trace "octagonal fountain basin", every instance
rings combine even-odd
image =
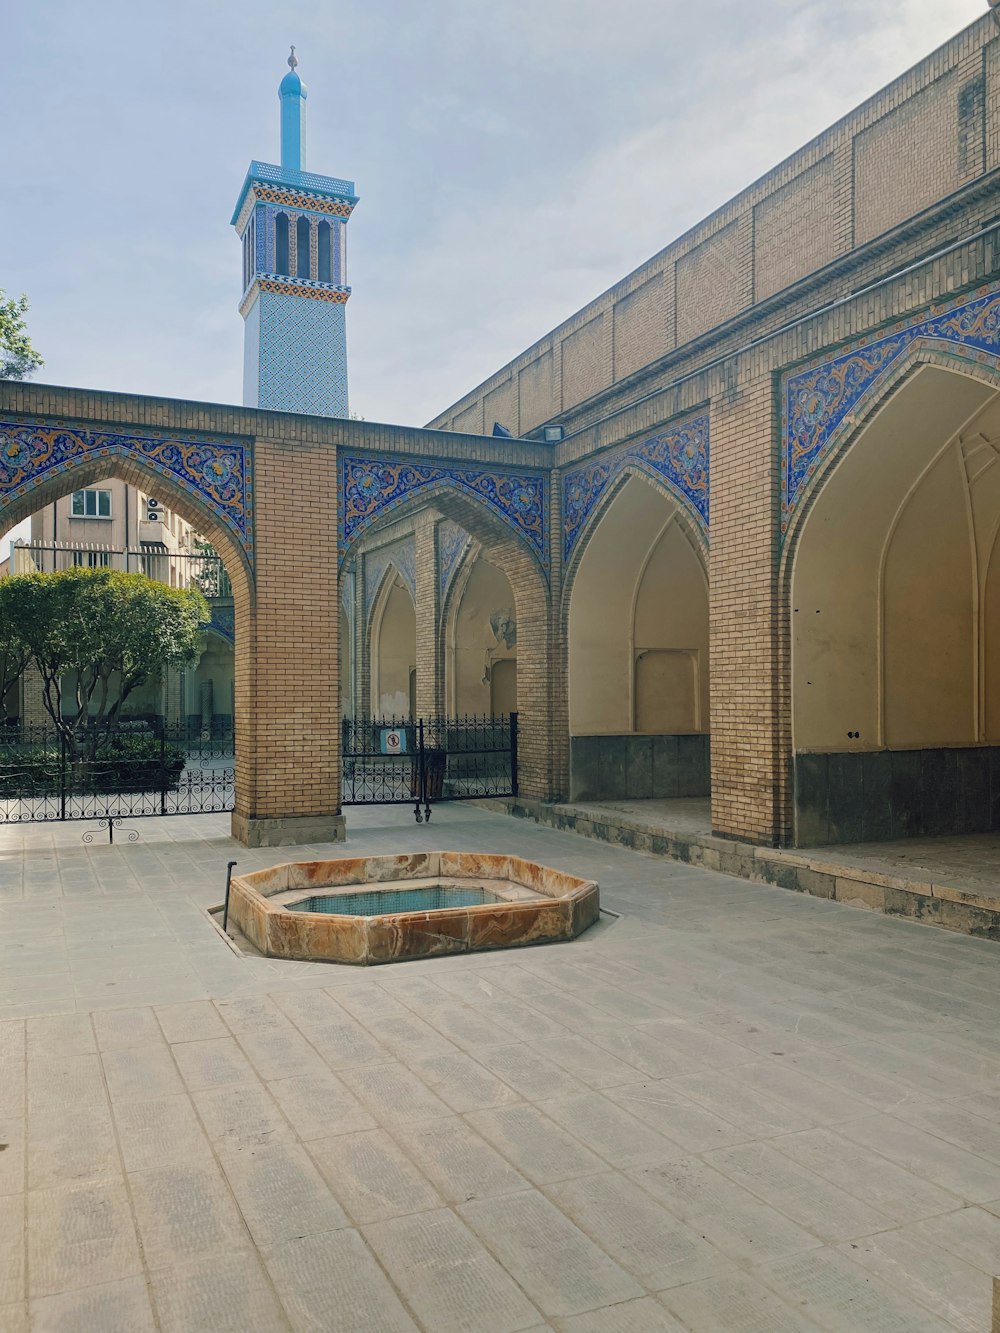
[[[231,878],[230,917],[255,948],[269,957],[366,965],[444,954],[513,947],[573,939],[596,921],[600,909],[598,884],[517,857],[444,851],[284,864]]]

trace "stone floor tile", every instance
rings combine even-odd
[[[0,1308],[23,1301],[26,1295],[25,1284],[24,1242],[25,1228],[25,1195],[5,1196],[0,1207],[2,1222],[0,1229]]]
[[[377,1122],[331,1070],[323,1064],[319,1072],[272,1081],[266,1085],[302,1141],[327,1137],[334,1134],[357,1132],[374,1128]]]
[[[160,1039],[158,1043],[125,1049],[118,1048],[103,1052],[101,1057],[111,1103],[119,1103],[160,1099],[182,1092],[184,1087],[173,1060],[170,1048]]]
[[[287,1028],[288,1020],[273,1000],[266,995],[244,995],[215,1002],[217,1009],[224,1022],[233,1034],[237,1035],[263,1027]]]
[[[194,1091],[234,1084],[255,1082],[258,1075],[234,1037],[225,1037],[174,1044],[170,1048],[184,1082],[190,1090]]]
[[[391,1060],[391,1052],[377,1042],[361,1024],[351,1018],[343,1022],[328,1023],[318,1027],[309,1029],[309,1041],[329,1066],[336,1071],[347,1068],[376,1064],[385,1064]]]
[[[85,1103],[72,1111],[60,1106],[35,1110],[28,1121],[27,1162],[27,1187],[32,1190],[55,1186],[97,1181],[122,1175],[111,1112],[107,1105],[89,1105]],[[5,1153],[0,1159],[0,1172],[4,1164]]]
[[[646,1297],[618,1304],[595,1311],[556,1320],[553,1326],[561,1333],[685,1333],[685,1329],[652,1298]]]
[[[327,1064],[322,1057],[299,1032],[290,1025],[287,1030],[278,1028],[262,1028],[242,1034],[239,1038],[239,1043],[257,1074],[263,1081],[268,1081],[304,1075],[317,1074],[327,1069]]]
[[[306,1032],[310,1029],[346,1020],[346,1011],[324,990],[317,987],[295,990],[274,990],[270,992],[270,997],[285,1015],[299,1030]]]
[[[700,1074],[682,1076],[669,1081],[677,1091],[719,1117],[728,1120],[749,1137],[766,1137],[811,1128],[815,1123],[812,1117],[741,1084],[738,1097],[733,1095],[733,1080],[730,1075],[716,1071]]]
[[[486,1048],[477,1052],[475,1059],[528,1101],[540,1101],[585,1090],[584,1085],[565,1070],[526,1044]]]
[[[594,1310],[646,1294],[630,1276],[539,1193],[531,1192],[469,1202],[456,1210],[546,1316],[564,1316]]]
[[[148,1008],[131,1008],[103,1011],[94,1015],[94,1026],[99,1049],[105,1051],[162,1043],[163,1036],[152,1010]]]
[[[909,1299],[925,1307],[944,1321],[970,1333],[979,1333],[990,1326],[992,1305],[992,1278],[926,1237],[907,1228],[859,1239],[839,1247],[842,1254],[888,1283]]]
[[[881,1114],[837,1127],[837,1131],[849,1144],[857,1144],[877,1152],[916,1174],[967,1201],[981,1203],[1000,1196],[1000,1167],[891,1116]]]
[[[465,1119],[535,1185],[605,1171],[608,1165],[570,1132],[546,1116],[541,1109],[530,1105],[519,1104],[493,1110],[468,1113]]]
[[[565,1038],[551,1038],[532,1043],[534,1049],[543,1059],[552,1061],[564,1068],[590,1088],[599,1089],[635,1082],[636,1068],[601,1049],[590,1040],[581,1036],[570,1036]]]
[[[465,1052],[457,1052],[448,1055],[416,1058],[411,1062],[416,1071],[433,1092],[448,1104],[453,1111],[459,1112],[505,1105],[520,1100],[519,1095]]]
[[[268,1145],[221,1145],[220,1154],[221,1164],[255,1243],[259,1248],[273,1246],[304,1235],[337,1229],[349,1225],[349,1220],[304,1149],[297,1144],[276,1143]]]
[[[126,1190],[122,1182],[102,1183],[34,1191],[28,1195],[28,1231],[29,1295],[34,1298],[115,1281],[141,1273],[142,1267]]]
[[[28,1082],[28,1112],[44,1107],[59,1107],[72,1110],[82,1105],[103,1106],[107,1100],[104,1078],[100,1058],[97,1054],[85,1054],[50,1057],[43,1053],[33,1054],[29,1037]]]
[[[155,1012],[164,1036],[168,1043],[199,1041],[228,1036],[228,1030],[210,1001],[193,1001],[184,1003],[157,1006]]]
[[[438,1333],[512,1333],[538,1324],[539,1312],[476,1237],[451,1211],[430,1211],[366,1226],[363,1234],[390,1277],[424,1326]]]
[[[437,1192],[392,1138],[382,1129],[363,1133],[338,1135],[328,1139],[311,1141],[307,1147],[320,1172],[355,1223],[363,1224],[439,1207],[443,1201]]]
[[[112,1108],[124,1167],[127,1172],[149,1169],[153,1167],[206,1161],[211,1159],[211,1151],[189,1097],[185,1094],[155,1100],[117,1104]]]
[[[514,1192],[529,1188],[529,1183],[468,1124],[458,1118],[448,1122],[446,1134],[436,1122],[407,1129],[399,1134],[398,1140],[416,1164],[449,1203],[464,1202],[474,1198]]]
[[[295,1333],[330,1333],[335,1328],[352,1333],[418,1333],[418,1328],[358,1232],[345,1229],[292,1240],[267,1252],[264,1258]],[[246,1325],[256,1333],[259,1325]]]
[[[366,1017],[362,1020],[369,1033],[393,1059],[407,1061],[417,1056],[429,1057],[453,1054],[457,1049],[456,1045],[429,1023],[405,1008],[400,1016],[384,1017]]]
[[[552,1099],[544,1102],[544,1113],[566,1129],[612,1165],[620,1169],[660,1161],[675,1160],[688,1154],[684,1148],[633,1116],[619,1104],[598,1092],[588,1092],[565,1098]]]
[[[807,1316],[799,1303],[788,1305],[755,1277],[748,1274],[733,1272],[708,1280],[660,1292],[659,1300],[682,1321],[683,1327],[691,1333],[820,1333],[821,1326]],[[825,1324],[821,1327],[827,1331],[832,1326]]]
[[[257,1333],[288,1333],[290,1325],[256,1255],[237,1251],[223,1263],[218,1257],[155,1271],[152,1275],[153,1296],[162,1333]]]
[[[10,1115],[0,1112],[0,1196],[23,1193],[25,1186],[25,1160],[26,1156],[25,1133],[25,1121],[23,1117]]]
[[[771,1139],[771,1147],[900,1224],[945,1213],[959,1206],[960,1198],[925,1180],[879,1154],[853,1144],[848,1148],[844,1139],[830,1130],[819,1128]]]
[[[435,1095],[419,1077],[400,1063],[346,1068],[339,1071],[338,1075],[342,1080],[377,1119],[384,1123],[400,1123],[415,1124],[421,1121],[451,1117],[453,1113],[448,1105]]]
[[[293,1132],[268,1091],[259,1083],[246,1084],[234,1084],[193,1092],[191,1096],[206,1132],[211,1142],[230,1141],[243,1144],[266,1143],[293,1139]]]
[[[616,1172],[569,1181],[545,1187],[545,1195],[625,1269],[633,1274],[650,1292],[690,1282],[731,1269],[732,1262],[695,1231],[668,1212],[632,1180]]]
[[[129,1182],[138,1228],[145,1258],[150,1269],[168,1268],[202,1257],[216,1255],[221,1259],[232,1250],[249,1248],[249,1236],[220,1169],[215,1163],[167,1165],[129,1174]]]
[[[972,1207],[960,1209],[916,1224],[907,1229],[910,1234],[923,1238],[935,1245],[941,1247],[990,1275],[1000,1275],[1000,1203],[991,1203],[983,1209]]]
[[[884,1229],[892,1223],[892,1218],[851,1195],[780,1152],[780,1144],[754,1143],[716,1150],[704,1155],[704,1161],[827,1243],[835,1243]]]
[[[684,1161],[634,1169],[629,1175],[672,1213],[727,1255],[740,1262],[753,1264],[810,1249],[820,1244],[816,1237],[704,1162],[690,1157]]]
[[[748,1141],[747,1134],[677,1091],[673,1084],[663,1079],[607,1089],[602,1094],[635,1117],[680,1145],[690,1154]]]
[[[155,1333],[156,1328],[145,1280],[141,1277],[123,1280],[32,1300],[30,1304],[32,1327],[40,1333]]]
[[[0,1333],[28,1333],[29,1329],[27,1307],[22,1301],[16,1304],[8,1304],[0,1305]]]
[[[757,1269],[757,1275],[788,1304],[802,1311],[822,1326],[846,1333],[954,1333],[954,1325],[943,1321],[837,1251],[822,1249],[771,1263]]]

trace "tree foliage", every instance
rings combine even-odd
[[[182,668],[195,659],[200,631],[210,618],[208,605],[199,589],[175,589],[139,574],[75,567],[60,572],[17,575],[0,580],[0,648],[8,636],[36,665],[42,677],[44,706],[60,734],[74,746],[81,731],[89,725],[113,730],[128,697],[145,681],[169,667]]]
[[[23,380],[44,363],[42,358],[34,348],[26,329],[24,317],[28,309],[27,297],[23,295],[19,298],[7,298],[4,291],[0,288],[0,378]]]

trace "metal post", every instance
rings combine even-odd
[[[65,736],[60,734],[59,739],[60,748],[59,752],[60,810],[60,820],[64,821],[66,817],[67,791],[67,746]]]
[[[159,755],[160,773],[160,814],[165,816],[167,801],[167,782],[165,748],[165,730],[166,722],[165,718],[160,718],[160,738]]]
[[[518,772],[518,713],[513,711],[510,715],[510,748],[511,770],[511,795],[517,798],[519,785]]]
[[[417,721],[416,733],[417,741],[417,769],[416,800],[414,810],[415,819],[417,823],[423,822],[423,816],[420,809],[422,797],[425,791],[426,776],[424,746],[424,735],[423,718]]]
[[[223,924],[223,932],[227,933],[231,881],[233,868],[239,863],[236,860],[228,862],[224,903]]]

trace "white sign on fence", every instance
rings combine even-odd
[[[382,729],[380,734],[381,740],[380,748],[382,753],[386,755],[398,755],[407,753],[406,732],[402,729]]]

